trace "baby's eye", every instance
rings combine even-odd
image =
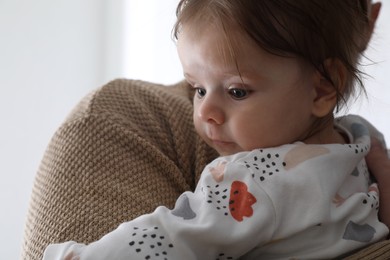
[[[195,91],[196,91],[196,95],[200,98],[204,97],[206,94],[206,90],[203,88],[196,88]]]
[[[248,91],[248,90],[236,88],[229,89],[229,93],[233,98],[238,100],[246,98],[249,92]]]

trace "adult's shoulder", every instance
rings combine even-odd
[[[179,106],[181,110],[192,110],[190,90],[184,80],[175,84],[167,85],[138,80],[124,79],[116,79],[92,91],[82,99],[65,120],[65,123],[70,123],[75,120],[79,120],[86,117],[95,116],[100,118],[107,117],[112,119],[117,118],[125,119],[131,113],[132,119],[136,113],[142,110],[143,115],[146,111],[155,112],[175,109]]]

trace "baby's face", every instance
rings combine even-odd
[[[227,155],[243,151],[275,146],[302,140],[308,133],[315,118],[312,114],[313,102],[316,96],[315,85],[316,75],[315,71],[304,66],[298,59],[275,56],[263,50],[245,36],[237,31],[233,45],[234,51],[234,59],[231,55],[231,50],[226,42],[226,36],[219,31],[210,27],[196,34],[190,27],[183,26],[177,44],[178,52],[186,79],[195,90],[194,101],[194,123],[197,131],[202,138],[222,155]]]

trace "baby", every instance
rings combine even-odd
[[[185,192],[178,199],[174,208],[159,207],[152,213],[122,224],[115,230],[90,245],[78,244],[72,241],[48,246],[43,259],[293,259],[325,259],[334,258],[386,238],[388,228],[378,220],[379,194],[377,185],[372,182],[364,159],[370,149],[371,138],[375,137],[385,145],[382,135],[362,117],[349,115],[334,119],[334,115],[362,85],[358,68],[360,55],[365,46],[370,27],[371,14],[366,1],[340,0],[275,0],[269,1],[247,0],[181,0],[177,9],[178,19],[174,29],[178,52],[185,78],[194,91],[194,125],[199,135],[221,155],[206,167],[194,192]]]

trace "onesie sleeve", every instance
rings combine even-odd
[[[350,130],[352,134],[354,139],[356,139],[362,136],[363,135],[368,135],[377,139],[381,142],[382,146],[386,149],[387,147],[385,139],[383,133],[380,132],[377,128],[364,118],[358,115],[350,115],[338,118],[337,117],[337,121],[345,126]]]
[[[121,224],[117,229],[106,235],[99,240],[88,245],[84,245],[71,242],[50,245],[45,252],[44,259],[71,259],[78,256],[80,260],[95,259],[161,259],[208,259],[236,259],[253,249],[270,241],[274,231],[275,212],[271,201],[261,187],[254,182],[248,168],[239,163],[226,161],[222,158],[214,161],[206,167],[194,192],[186,192],[181,195],[176,202],[175,207],[171,210],[165,207],[158,207],[153,213],[142,216],[132,221]]]

